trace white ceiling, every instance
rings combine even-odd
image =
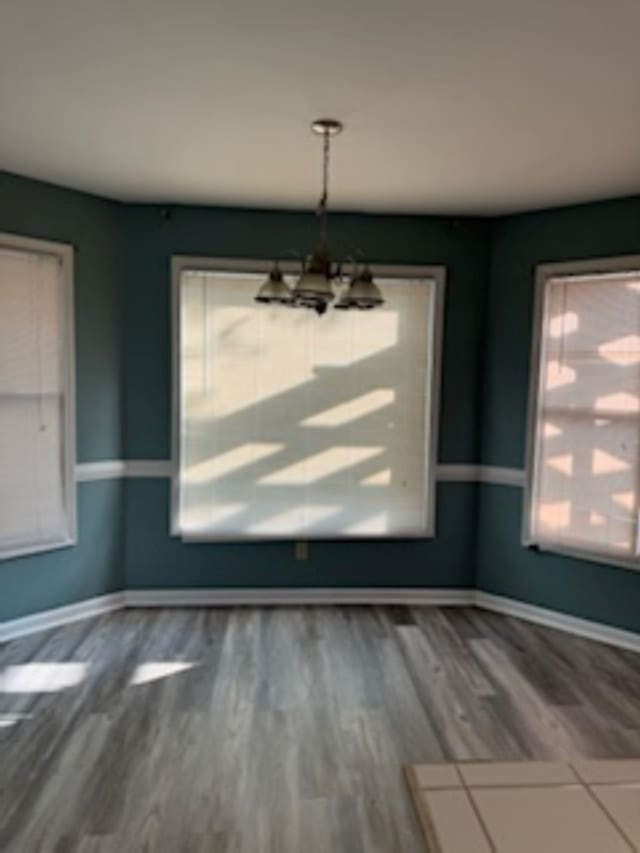
[[[640,191],[640,4],[637,0],[267,0],[4,0],[0,1],[0,165],[2,169],[125,200],[302,207],[315,205],[319,185],[320,143],[308,130],[310,120],[324,114],[343,119],[348,129],[334,144],[331,199],[335,208],[377,211],[496,213],[627,194]]]

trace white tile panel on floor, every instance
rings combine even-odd
[[[440,853],[575,853],[640,853],[640,760],[586,760],[571,762],[468,762],[414,765],[407,769],[407,777],[430,851]]]
[[[566,787],[548,787],[524,788],[474,789],[472,796],[498,853],[580,853],[630,853],[631,849],[609,818],[582,786]],[[445,844],[444,852],[449,853]]]
[[[462,790],[430,790],[422,795],[432,820],[435,833],[439,840],[442,850],[449,853],[492,853],[491,848],[466,791]]]
[[[417,766],[415,769],[418,785],[420,789],[462,788],[463,784],[455,764],[431,764]]]
[[[575,761],[571,764],[582,781],[591,784],[623,782],[640,782],[640,760],[601,760]]]
[[[480,786],[504,786],[508,787],[526,785],[531,786],[549,784],[576,784],[578,780],[575,774],[566,763],[556,762],[532,762],[476,762],[463,763],[459,765],[460,772],[466,784],[471,787]]]
[[[597,798],[637,850],[640,850],[640,783],[632,784],[596,786],[590,788]]]

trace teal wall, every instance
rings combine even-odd
[[[534,291],[534,269],[538,263],[640,253],[640,197],[508,217],[494,222],[486,319],[482,423],[482,463],[489,465],[524,468],[529,367]],[[523,490],[519,488],[485,485],[480,489],[476,585],[483,590],[633,630],[640,630],[640,573],[523,548],[520,541]]]
[[[285,542],[199,544],[186,544],[168,535],[169,517],[169,480],[127,480],[127,528],[126,551],[127,587],[132,588],[244,587],[340,587],[411,586],[472,587],[475,553],[476,486],[469,484],[441,484],[438,488],[438,536],[432,541],[395,541],[311,542],[308,561],[294,561],[292,544]]]
[[[122,354],[122,249],[119,206],[97,198],[0,172],[0,231],[72,243],[75,247],[76,384],[77,392],[77,460],[85,462],[122,458],[123,453]],[[112,591],[122,587],[124,573],[121,555],[123,536],[123,484],[117,480],[78,484],[79,542],[77,546],[43,554],[7,560],[0,563],[0,620],[12,618]]]
[[[128,458],[168,459],[170,452],[170,257],[175,254],[247,258],[283,257],[288,250],[312,248],[316,232],[316,218],[312,214],[185,207],[131,206],[125,212],[125,229],[128,241],[126,301],[126,450]],[[330,243],[337,258],[361,249],[370,261],[393,264],[443,264],[447,266],[445,317],[444,370],[442,385],[441,462],[476,462],[480,449],[476,423],[479,411],[481,339],[489,246],[490,224],[483,220],[398,216],[376,216],[337,214],[331,217]]]
[[[520,543],[521,488],[453,483],[438,485],[438,536],[432,541],[312,542],[309,561],[295,562],[291,542],[187,545],[169,536],[169,481],[162,479],[133,479],[78,484],[79,540],[77,547],[3,562],[0,566],[0,619],[12,618],[122,588],[230,586],[470,586],[629,629],[640,630],[640,574],[523,548]],[[311,214],[230,209],[121,205],[0,172],[0,230],[73,243],[76,247],[76,310],[78,462],[118,459],[169,459],[170,412],[170,302],[169,263],[172,254],[267,258],[312,245],[315,222]],[[536,263],[640,252],[640,197],[490,220],[340,214],[332,217],[332,244],[337,256],[361,248],[372,262],[447,265],[444,355],[439,462],[474,463],[519,468],[523,466],[534,270]]]
[[[476,486],[472,484],[440,484],[438,491],[438,537],[432,541],[396,542],[312,542],[308,562],[294,561],[293,543],[185,544],[168,536],[169,510],[169,484],[162,480],[139,480],[126,483],[126,582],[131,588],[209,586],[472,586],[475,557]],[[170,454],[170,259],[173,254],[250,258],[282,257],[290,248],[305,249],[313,245],[316,223],[312,214],[185,207],[130,206],[125,213],[127,248],[125,392],[126,452],[129,458],[167,459]],[[336,257],[362,250],[370,261],[394,264],[445,264],[447,279],[439,461],[456,463],[477,461],[480,448],[478,431],[480,363],[490,226],[488,222],[475,219],[337,214],[331,217],[331,245]]]
[[[78,520],[78,537],[76,546],[0,562],[0,622],[94,597],[122,589],[124,585],[124,569],[122,560],[123,540],[123,483],[118,480],[102,480],[78,484],[77,504]]]

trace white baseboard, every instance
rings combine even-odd
[[[125,596],[122,591],[89,599],[0,623],[0,642],[5,642],[12,639],[36,632],[45,630],[83,619],[123,608],[125,604]]]
[[[209,588],[190,588],[186,589],[165,589],[129,590],[102,596],[0,623],[0,643],[23,636],[123,608],[150,607],[274,606],[300,605],[373,604],[385,604],[447,606],[470,606],[473,602],[473,589],[413,588],[239,588],[231,589]]]
[[[474,602],[477,607],[511,616],[566,632],[571,634],[640,653],[640,634],[620,629],[601,623],[575,617],[556,611],[532,605],[512,599],[476,590],[474,596]]]
[[[0,643],[32,633],[123,608],[150,607],[343,605],[475,606],[549,627],[582,637],[640,653],[640,634],[528,604],[516,600],[471,589],[423,588],[250,588],[220,589],[210,588],[129,590],[101,596],[50,610],[0,623]]]
[[[449,606],[468,606],[473,603],[474,591],[470,589],[415,588],[236,588],[232,589],[210,588],[127,590],[125,594],[125,607],[138,607],[243,606],[247,605],[260,606],[367,604],[382,604]]]

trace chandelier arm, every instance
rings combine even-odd
[[[304,271],[306,266],[305,262],[305,258],[299,250],[295,249],[287,249],[283,254],[285,257],[290,256],[300,263],[302,271]]]
[[[350,264],[353,268],[352,277],[355,277],[358,271],[358,258],[354,255],[345,255],[336,263],[336,279],[342,283],[345,275],[344,271],[346,266]]]

